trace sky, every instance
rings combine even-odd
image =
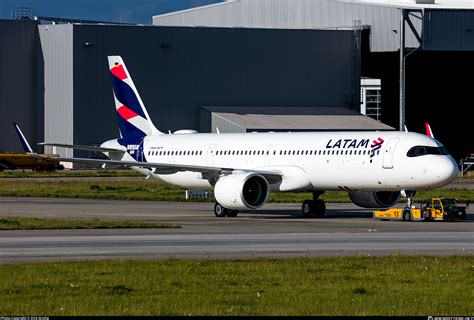
[[[223,2],[220,0],[0,0],[0,19],[12,19],[12,10],[16,7],[26,6],[31,8],[36,11],[39,16],[58,17],[115,22],[132,23],[150,25],[153,15],[161,14],[214,3]]]

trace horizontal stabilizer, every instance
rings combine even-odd
[[[104,152],[121,152],[123,153],[127,151],[124,149],[120,149],[108,148],[92,146],[80,145],[75,145],[56,143],[50,143],[42,142],[44,143],[39,143],[39,145],[48,146],[67,148],[81,150],[93,151]]]

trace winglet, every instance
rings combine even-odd
[[[27,153],[34,153],[26,138],[25,137],[20,128],[16,122],[13,123],[16,132],[18,135],[21,143],[26,154]]]
[[[434,139],[434,136],[430,126],[429,123],[425,123],[426,135],[429,136],[429,137]]]

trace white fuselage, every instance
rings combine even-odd
[[[424,146],[441,147],[440,143],[433,139],[417,133],[387,131],[389,132],[317,132],[271,133],[211,134],[167,134],[145,137],[143,144],[143,161],[158,163],[182,164],[239,169],[278,171],[282,173],[282,181],[276,185],[270,185],[272,191],[351,190],[389,191],[430,189],[441,186],[450,182],[457,176],[458,170],[457,165],[451,155],[437,155],[429,154],[416,157],[408,157],[406,152],[415,146]],[[136,169],[141,172],[168,183],[188,188],[213,188],[210,183],[201,173],[188,171],[169,174],[155,174],[146,169]],[[381,146],[377,151],[373,144],[382,140]],[[123,160],[129,159],[130,155],[126,153]]]

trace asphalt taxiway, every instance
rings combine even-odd
[[[456,222],[411,222],[381,221],[372,219],[372,211],[359,208],[352,204],[327,204],[328,214],[323,218],[305,218],[300,215],[300,204],[268,204],[258,211],[242,211],[237,218],[216,218],[212,213],[213,203],[185,202],[123,201],[105,200],[38,198],[0,198],[0,216],[9,216],[155,220],[180,224],[180,229],[121,229],[0,231],[0,262],[103,258],[161,258],[165,257],[226,258],[314,256],[411,254],[435,255],[474,254],[474,204],[468,210],[468,220]]]

